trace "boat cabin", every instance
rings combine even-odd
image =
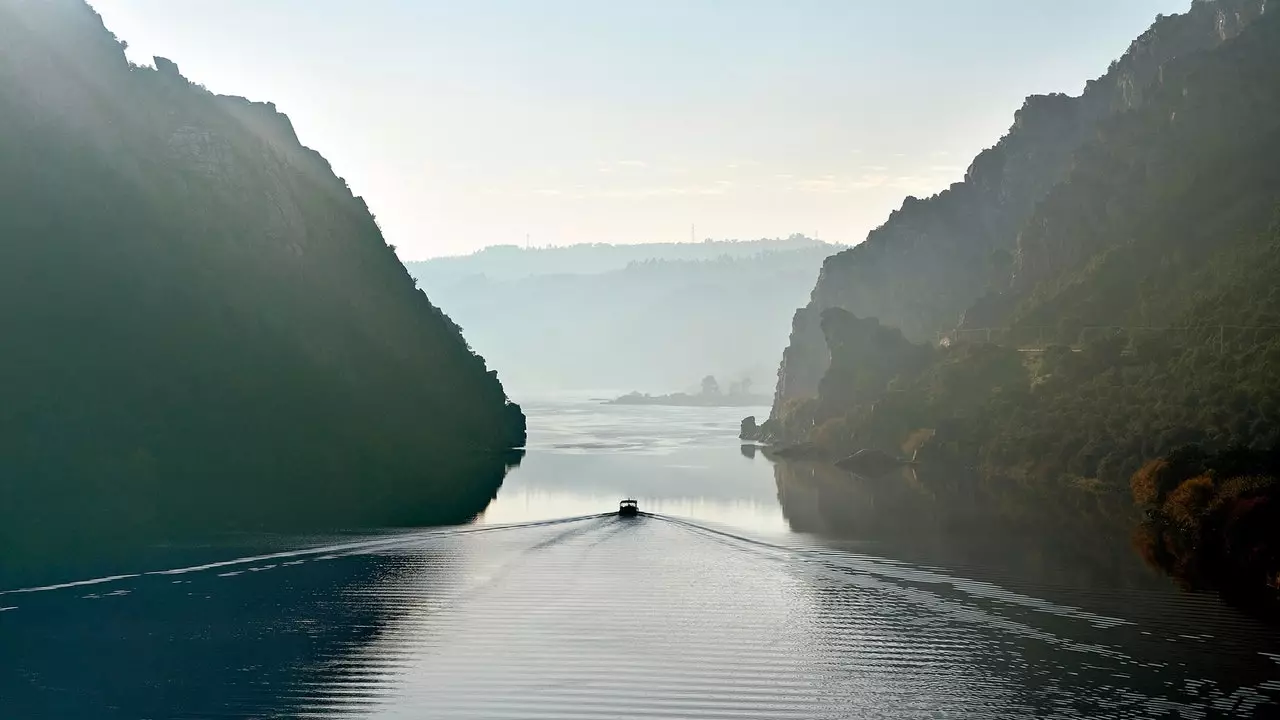
[[[638,515],[638,504],[636,500],[632,499],[627,499],[620,502],[619,508],[618,512],[619,516],[634,516]]]

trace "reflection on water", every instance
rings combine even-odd
[[[773,465],[779,503],[791,529],[857,544],[862,550],[897,558],[939,564],[969,572],[998,574],[1017,580],[1074,588],[1124,587],[1165,588],[1170,584],[1129,550],[1131,532],[1138,518],[1129,499],[1123,495],[1086,492],[1070,486],[1030,488],[1008,481],[984,481],[965,472],[948,468],[908,467],[879,478],[863,478],[823,463],[781,462]]]
[[[1280,652],[1280,633],[1226,605],[1214,594],[1187,594],[1130,550],[1130,536],[1136,519],[1126,497],[1086,493],[1070,487],[1032,490],[1012,483],[982,481],[962,473],[923,468],[872,479],[858,477],[829,466],[812,463],[780,463],[775,466],[780,503],[793,530],[818,535],[826,545],[913,564],[940,567],[969,581],[1040,602],[1081,609],[1123,620],[1090,642],[1111,644],[1146,660],[1146,667],[1159,668],[1144,680],[1153,685],[1180,681],[1168,677],[1168,668],[1178,668],[1184,682],[1198,694],[1215,698],[1219,707],[1234,707],[1226,698],[1280,689],[1276,652]],[[1082,672],[1061,657],[1043,659],[1061,672]]]
[[[508,475],[496,500],[483,512],[482,523],[509,523],[595,513],[616,509],[619,500],[634,496],[644,510],[669,515],[702,519],[765,532],[783,532],[788,528],[776,499],[776,486],[770,465],[740,456],[736,436],[741,416],[750,409],[602,405],[597,402],[524,402],[529,418],[529,443],[520,467]]]
[[[106,486],[84,477],[85,491],[34,502],[23,484],[9,484],[18,500],[6,505],[0,497],[0,589],[22,585],[52,584],[78,578],[118,574],[162,567],[176,560],[191,564],[225,557],[245,542],[254,548],[280,541],[269,537],[462,523],[472,520],[493,500],[511,468],[519,464],[523,451],[498,454],[464,453],[439,459],[428,471],[410,476],[374,468],[369,476],[336,483],[319,479],[310,486],[306,477],[283,476],[278,484],[182,476],[169,479],[159,491],[151,481],[135,487]]]
[[[535,418],[529,454],[476,525],[352,537],[239,538],[246,547],[168,548],[168,565],[141,565],[116,577],[0,594],[0,718],[274,717],[611,718],[620,717],[808,718],[893,717],[1269,717],[1280,709],[1280,635],[1206,595],[1186,595],[1147,568],[1128,550],[1128,508],[1076,492],[1036,494],[943,472],[860,479],[827,467],[747,458],[733,438],[737,414],[697,409],[604,409],[579,404],[562,407],[565,423],[557,426],[549,405]],[[629,493],[660,514],[627,519],[601,513]],[[627,448],[600,453],[593,442]]]
[[[0,690],[13,717],[259,717],[263,716],[515,718],[532,717],[939,717],[1162,717],[1261,716],[1277,698],[1276,674],[1251,672],[1249,658],[1276,641],[1274,635],[1238,616],[1206,629],[1138,622],[1123,614],[1109,615],[933,568],[837,549],[799,537],[770,539],[675,518],[595,516],[570,521],[425,532],[77,586],[0,596],[18,609],[0,615],[0,630],[13,654]]]

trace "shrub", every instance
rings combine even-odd
[[[1183,529],[1196,529],[1213,500],[1215,491],[1213,479],[1207,475],[1201,475],[1182,482],[1165,500],[1161,509],[1166,519],[1171,523]]]

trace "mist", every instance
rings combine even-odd
[[[796,234],[790,238],[737,242],[727,241],[678,244],[582,245],[559,248],[493,247],[471,255],[409,264],[409,269],[435,303],[462,327],[471,345],[517,396],[566,391],[673,392],[693,389],[709,373],[726,385],[749,380],[756,392],[771,392],[776,371],[778,348],[786,345],[792,311],[805,303],[824,259],[841,248]]]

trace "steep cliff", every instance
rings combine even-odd
[[[1013,288],[1024,291],[1055,269],[1050,255],[1017,252],[1019,234],[1049,191],[1067,177],[1076,151],[1095,137],[1101,122],[1143,105],[1152,86],[1170,60],[1216,46],[1233,37],[1266,12],[1266,0],[1197,0],[1186,14],[1160,17],[1101,78],[1089,82],[1080,97],[1058,95],[1029,97],[1007,135],[973,161],[963,180],[933,197],[923,200],[911,197],[861,244],[827,259],[808,305],[794,317],[791,341],[780,366],[774,413],[788,400],[814,396],[830,358],[817,326],[822,310],[835,306],[901,329],[910,340],[924,341],[959,324],[963,311],[981,298]],[[974,310],[968,321],[975,324],[981,315],[1000,317],[1008,310],[997,298]]]
[[[0,0],[0,325],[6,342],[0,365],[5,388],[0,421],[0,545],[11,548],[64,530],[80,538],[148,523],[273,522],[283,516],[353,524],[460,520],[480,510],[501,481],[505,452],[524,442],[524,416],[449,319],[428,301],[386,244],[371,214],[319,154],[299,144],[289,119],[267,104],[214,95],[185,79],[174,63],[157,57],[155,69],[132,66],[97,14],[80,0]]]
[[[845,424],[843,434],[865,446],[890,448],[929,433],[928,453],[948,454],[948,463],[976,465],[990,474],[1051,481],[1067,478],[1118,488],[1145,462],[1192,442],[1214,452],[1237,446],[1269,451],[1280,439],[1280,165],[1280,15],[1267,12],[1227,42],[1167,62],[1142,93],[1142,105],[1099,123],[1092,139],[1078,148],[1064,177],[1037,206],[1017,238],[1017,279],[994,301],[970,309],[1007,325],[1006,333],[978,343],[959,333],[917,373],[904,361],[898,376],[842,401],[828,380],[856,372],[880,351],[901,355],[901,340],[863,336],[858,342],[873,345],[853,354],[826,333],[823,344],[834,349],[816,400],[784,402],[763,430],[790,441],[823,441],[810,418],[792,411],[810,404]],[[1031,346],[1018,339],[1036,337],[1042,341]]]
[[[1266,230],[1280,195],[1280,168],[1273,160],[1280,152],[1280,21],[1271,13],[1238,38],[1216,50],[1170,61],[1145,92],[1148,101],[1141,111],[1125,114],[1100,124],[1095,140],[1081,149],[1068,176],[1048,194],[1019,235],[1013,279],[1002,324],[1051,326],[1055,324],[1160,327],[1178,323],[1204,285],[1204,270],[1242,241]],[[1216,318],[1219,323],[1242,325],[1244,305]]]

